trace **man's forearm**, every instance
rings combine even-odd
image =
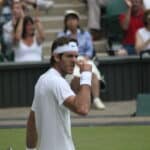
[[[35,122],[35,116],[33,111],[31,111],[29,115],[29,117],[27,123],[26,139],[26,144],[27,148],[35,150],[32,148],[35,148],[37,143],[37,134]]]
[[[87,85],[83,85],[82,87],[81,85],[79,92],[76,96],[75,101],[75,107],[78,108],[79,112],[84,112],[80,114],[87,115],[90,109],[91,103],[91,87],[90,87]]]
[[[76,95],[75,102],[75,107],[82,112],[83,112],[83,115],[85,115],[89,112],[91,104],[91,87],[92,73],[87,71],[81,73],[80,82],[80,88],[78,94]]]

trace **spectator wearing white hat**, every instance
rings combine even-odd
[[[100,72],[92,60],[93,53],[94,49],[93,45],[92,38],[89,32],[82,29],[79,22],[80,20],[80,16],[78,12],[74,10],[68,10],[65,12],[64,21],[64,29],[62,32],[58,33],[58,37],[64,36],[77,40],[79,49],[79,54],[78,59],[81,60],[85,59],[84,60],[88,61],[88,63],[92,64],[92,71],[93,75],[92,82],[92,90],[93,102],[94,106],[98,109],[105,109],[105,106],[100,98],[100,81],[102,80]],[[72,82],[71,82],[73,89],[78,93],[80,74],[79,68],[76,66],[74,70]]]

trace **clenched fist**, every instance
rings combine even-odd
[[[77,65],[79,66],[80,70],[80,72],[87,71],[92,72],[92,65],[87,62],[87,61],[83,59],[84,60],[81,60],[77,61]]]

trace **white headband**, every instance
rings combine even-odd
[[[78,47],[76,42],[69,42],[69,43],[62,46],[58,46],[55,50],[54,48],[53,54],[58,54],[66,52],[78,52]]]

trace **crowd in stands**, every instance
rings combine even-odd
[[[54,5],[54,1],[49,0],[4,0],[0,0],[0,9],[1,13],[0,20],[0,32],[2,36],[0,40],[1,40],[1,51],[7,61],[10,55],[15,58],[16,54],[18,55],[18,52],[15,51],[14,44],[15,42],[15,47],[21,46],[13,39],[17,32],[13,32],[18,29],[17,24],[19,24],[20,16],[22,11],[26,17],[28,14],[28,5],[32,6],[35,12],[40,9],[48,9]],[[149,9],[150,2],[147,0],[118,0],[117,3],[123,1],[126,6],[126,12],[120,12],[117,17],[118,23],[120,27],[123,32],[122,42],[120,43],[118,48],[115,44],[112,47],[112,42],[110,48],[113,52],[113,54],[119,56],[123,56],[139,54],[139,43],[138,45],[139,39],[139,32],[136,36],[137,31],[145,25],[143,21],[144,15],[145,10]],[[101,10],[105,7],[104,16],[107,10],[107,6],[113,3],[109,0],[83,0],[86,2],[88,10],[88,20],[87,29],[90,30],[83,33],[84,37],[79,36],[83,34],[78,34],[79,41],[80,53],[85,53],[84,47],[84,43],[86,46],[87,49],[93,49],[93,41],[100,40],[100,37],[103,36],[103,30],[106,34],[105,35],[107,39],[107,27],[102,28],[102,19],[103,15]],[[41,34],[44,36],[44,31],[42,28],[42,24],[40,21],[39,16],[31,16],[34,22],[34,26],[38,32],[38,39]],[[91,59],[93,54],[93,50],[91,51],[87,50],[86,55]],[[37,29],[37,19],[40,24],[40,28],[43,33]],[[13,1],[16,3],[20,3],[21,7],[12,5]],[[38,45],[39,42],[42,50],[42,44],[41,40],[37,40]],[[90,40],[87,40],[87,44],[85,44],[84,38],[85,38]],[[65,30],[64,28],[64,35],[68,34]],[[79,32],[83,32],[82,27]],[[21,26],[22,30],[23,30],[23,25]],[[116,35],[114,38],[116,38],[117,34]],[[111,22],[110,25],[111,27]]]
[[[143,41],[141,40],[136,40],[139,39],[136,35],[137,31],[144,26],[144,24],[143,20],[144,14],[147,9],[150,9],[150,1],[148,0],[119,0],[116,2],[120,3],[124,2],[124,3],[126,6],[126,11],[124,12],[119,12],[121,13],[116,16],[117,17],[116,28],[118,27],[118,23],[122,31],[122,37],[123,35],[121,43],[119,40],[119,44],[114,40],[116,40],[118,35],[114,35],[113,40],[115,41],[114,44],[114,46],[112,42],[110,48],[112,52],[113,55],[121,56],[134,55],[139,54],[138,49],[136,45],[140,45],[136,43]],[[102,8],[105,7],[107,12],[107,5],[113,3],[112,1],[106,0],[87,0],[88,12],[88,27],[91,32],[92,35],[94,40],[96,40],[100,38],[101,30],[103,30],[102,26],[101,28],[102,12]],[[113,27],[114,22],[109,22],[109,25],[111,29],[111,26]],[[107,31],[107,27],[103,29]],[[116,5],[114,9],[117,9]],[[119,6],[121,5],[116,4]],[[113,14],[112,17],[114,17]],[[113,11],[112,14],[114,13]],[[97,34],[98,32],[98,36]]]
[[[53,1],[46,1],[40,0],[36,1],[30,0],[7,0],[1,2],[1,31],[0,31],[2,36],[1,39],[1,46],[3,58],[8,61],[13,60],[18,62],[19,61],[41,61],[42,59],[42,43],[44,40],[44,30],[42,26],[42,24],[40,20],[40,16],[39,9],[47,8],[45,9],[47,9],[51,7],[54,3]],[[30,16],[28,12],[28,5],[29,5],[33,6],[34,16]]]

